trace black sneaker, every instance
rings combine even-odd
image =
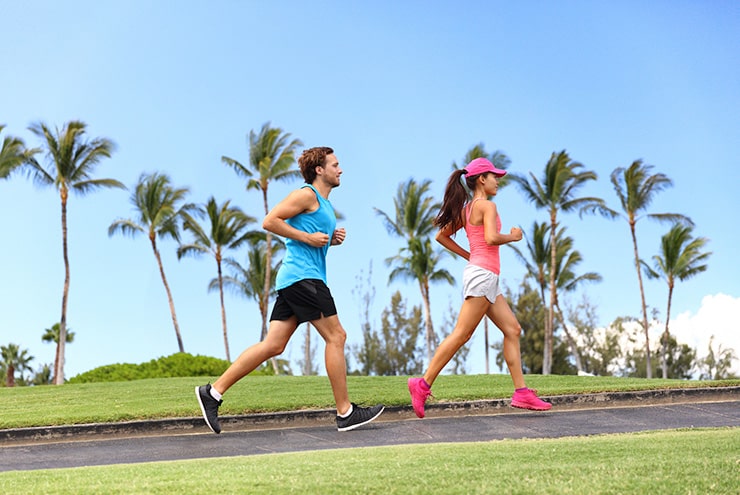
[[[213,432],[218,434],[222,431],[218,420],[218,407],[222,404],[222,400],[217,400],[212,397],[210,393],[211,385],[207,383],[207,385],[195,387],[195,394],[198,400],[199,405],[206,423]]]
[[[356,404],[352,403],[353,412],[348,417],[344,418],[337,416],[336,420],[338,431],[349,431],[369,423],[378,417],[384,410],[384,405],[378,405],[367,408],[358,407]]]

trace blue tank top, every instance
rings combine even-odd
[[[321,279],[326,285],[326,256],[331,242],[320,248],[311,246],[305,243],[291,239],[286,239],[286,254],[276,276],[276,289],[281,290],[303,279]],[[335,212],[329,200],[322,197],[312,185],[307,184],[302,187],[310,187],[315,193],[319,203],[319,207],[316,211],[300,214],[286,220],[288,224],[297,229],[308,233],[323,232],[331,237],[336,227],[336,217]]]

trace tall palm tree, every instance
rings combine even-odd
[[[42,337],[43,342],[58,344],[59,340],[60,330],[60,323],[56,323],[49,328],[46,328]],[[73,343],[75,334],[69,327],[66,333],[66,344]],[[58,354],[55,358],[54,369],[56,369],[58,364],[56,361]]]
[[[629,225],[633,246],[635,267],[637,272],[641,300],[642,318],[642,325],[646,341],[647,378],[652,378],[651,356],[648,325],[647,308],[640,266],[641,265],[636,234],[636,225],[652,202],[658,192],[672,186],[672,181],[665,174],[659,173],[651,174],[653,166],[644,164],[641,160],[636,160],[628,168],[618,167],[611,174],[611,181],[621,205],[623,216],[613,211],[613,216],[621,216],[626,219]],[[662,221],[678,222],[687,225],[693,225],[692,221],[684,215],[669,213],[661,213],[657,214],[644,214],[645,217]]]
[[[6,387],[15,387],[15,373],[20,372],[22,377],[23,372],[32,370],[29,364],[34,358],[28,354],[28,350],[21,351],[18,345],[11,343],[5,346],[0,346],[0,367],[5,371],[6,379]]]
[[[708,266],[704,263],[709,257],[712,252],[702,252],[709,239],[702,237],[692,238],[692,227],[674,224],[668,233],[662,237],[660,253],[653,256],[655,270],[643,264],[649,278],[663,278],[668,284],[668,293],[665,328],[662,338],[662,358],[661,362],[663,378],[668,378],[667,352],[668,342],[670,337],[669,326],[672,297],[676,281],[684,281],[706,270]]]
[[[424,306],[426,334],[426,346],[428,358],[430,362],[436,345],[431,315],[430,292],[430,283],[444,281],[454,286],[454,278],[447,270],[438,268],[440,258],[447,252],[441,249],[434,250],[429,237],[421,238],[415,237],[408,241],[408,246],[401,249],[397,255],[386,259],[386,265],[395,267],[389,275],[389,283],[399,279],[413,279],[418,282]]]
[[[116,146],[110,139],[100,138],[86,139],[86,124],[80,121],[70,121],[60,129],[51,129],[43,122],[34,123],[29,129],[42,140],[42,151],[47,159],[45,165],[40,164],[34,157],[30,157],[27,161],[31,176],[38,185],[52,186],[59,192],[61,203],[62,244],[65,273],[60,324],[60,338],[57,346],[56,367],[54,375],[54,383],[59,385],[64,383],[64,366],[68,296],[70,281],[70,271],[68,251],[67,204],[70,192],[82,195],[101,188],[126,188],[121,182],[110,178],[94,179],[92,175],[97,165],[105,158],[110,158]]]
[[[249,153],[249,162],[247,166],[232,158],[222,156],[222,162],[234,169],[238,176],[249,179],[247,185],[247,190],[257,189],[262,192],[264,211],[265,215],[269,213],[268,192],[270,182],[291,180],[302,177],[300,171],[294,167],[297,148],[304,144],[298,139],[291,139],[291,133],[285,133],[279,128],[271,128],[269,122],[263,125],[258,134],[251,130],[248,137]],[[267,314],[272,284],[272,257],[273,253],[272,246],[273,235],[269,230],[266,234],[266,258],[263,284],[261,309],[262,327],[260,340],[264,339],[267,332]],[[256,174],[257,178],[251,178]]]
[[[27,150],[23,141],[19,138],[11,136],[4,136],[2,143],[2,147],[0,147],[0,179],[8,178],[12,172],[22,165],[26,160],[35,154],[39,150]],[[6,126],[0,124],[0,134]]]
[[[139,178],[134,190],[129,200],[137,212],[137,219],[118,219],[109,226],[108,233],[109,237],[118,232],[133,237],[141,233],[146,234],[150,242],[167,296],[172,320],[176,336],[179,352],[185,352],[177,318],[173,298],[164,270],[160,252],[157,245],[157,237],[162,238],[170,237],[179,243],[180,237],[180,221],[182,213],[192,209],[193,205],[182,203],[189,192],[189,188],[176,188],[171,185],[171,179],[167,174],[155,173],[149,174],[142,174]]]
[[[429,236],[434,231],[433,220],[441,205],[428,193],[432,182],[427,179],[418,184],[413,178],[399,185],[394,200],[394,217],[375,207],[376,214],[382,218],[389,235],[405,239],[407,245],[400,249],[396,256],[386,259],[386,265],[398,264],[389,277],[389,281],[399,278],[416,278],[419,284],[425,312],[426,341],[427,353],[430,361],[433,354],[435,339],[430,307],[429,281],[447,280],[450,284],[454,284],[454,278],[445,270],[437,270],[436,265],[445,250],[433,251]]]
[[[593,197],[577,197],[575,192],[589,181],[597,179],[597,174],[592,171],[583,170],[584,166],[580,163],[573,161],[564,150],[558,153],[553,152],[545,167],[544,174],[540,180],[531,172],[529,178],[515,174],[509,174],[512,181],[517,183],[528,199],[539,209],[544,209],[549,213],[550,227],[550,266],[556,266],[557,252],[555,238],[558,222],[558,213],[578,210],[580,214],[597,211],[605,215],[610,215],[610,211],[606,209],[602,199]],[[556,294],[557,288],[554,270],[550,270],[550,294],[547,318],[545,322],[545,338],[543,356],[543,374],[550,374],[552,366],[553,336]]]
[[[231,362],[229,349],[224,298],[222,265],[224,251],[239,248],[248,238],[250,233],[246,231],[247,226],[256,220],[245,214],[240,208],[230,206],[229,199],[220,206],[212,196],[203,208],[197,208],[192,212],[199,217],[205,216],[210,224],[205,228],[200,225],[194,216],[189,212],[183,212],[184,223],[183,228],[193,235],[193,243],[179,245],[177,252],[178,259],[188,255],[197,256],[204,254],[210,254],[216,261],[220,300],[223,335],[227,361]]]

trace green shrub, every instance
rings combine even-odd
[[[67,383],[80,383],[126,381],[151,378],[185,377],[204,376],[220,376],[230,364],[225,360],[206,356],[196,356],[186,353],[177,353],[172,355],[158,358],[142,364],[121,363],[102,366],[75,376],[69,379]]]

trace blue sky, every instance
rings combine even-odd
[[[501,150],[511,158],[511,171],[540,174],[551,153],[564,150],[600,177],[581,191],[618,206],[608,175],[640,158],[673,179],[675,186],[657,197],[650,211],[686,213],[696,224],[695,234],[711,239],[708,271],[676,287],[671,318],[680,339],[705,352],[709,335],[740,352],[740,270],[736,260],[740,138],[740,4],[733,1],[514,2],[196,1],[57,2],[32,0],[24,2],[2,1],[0,122],[7,126],[3,134],[19,136],[32,146],[40,144],[26,127],[39,120],[56,127],[76,118],[88,123],[90,136],[106,136],[117,143],[117,152],[97,169],[97,177],[113,177],[132,187],[142,172],[165,171],[176,185],[190,187],[192,202],[228,199],[261,220],[261,198],[220,162],[222,154],[247,162],[246,135],[269,121],[309,146],[332,145],[344,170],[341,186],[329,198],[346,217],[347,242],[329,253],[329,279],[351,346],[360,342],[358,302],[351,292],[372,261],[376,297],[372,310],[377,325],[393,291],[401,289],[412,305],[421,302],[415,284],[387,283],[388,270],[382,261],[401,247],[400,241],[388,237],[373,207],[390,212],[397,184],[410,178],[431,180],[433,193],[440,198],[453,161],[460,162],[470,147],[483,142],[488,151]],[[116,218],[133,216],[127,191],[110,190],[69,200],[71,282],[68,321],[77,338],[67,349],[67,377],[113,362],[143,362],[177,351],[165,294],[147,240],[107,236],[107,228]],[[59,320],[63,278],[59,197],[53,189],[39,189],[21,175],[0,183],[2,283],[0,344],[16,343],[36,357],[34,366],[53,361],[54,346],[40,342],[43,330]],[[640,314],[639,295],[627,222],[565,214],[562,219],[584,259],[580,270],[600,272],[604,282],[583,288],[605,326],[618,316]],[[174,242],[161,242],[161,247],[187,352],[223,357],[218,295],[205,290],[216,269],[212,258],[176,260]],[[260,320],[255,303],[228,294],[226,303],[232,357],[259,338]],[[528,232],[533,221],[545,219],[513,186],[501,190],[497,201],[505,229],[519,224]],[[641,256],[651,258],[668,227],[643,220],[637,224]],[[435,326],[440,326],[446,307],[460,305],[460,285],[432,287]],[[512,288],[521,282],[525,270],[506,248],[502,255],[502,278]],[[667,290],[664,281],[647,281],[647,300],[664,321]],[[483,372],[483,338],[476,334],[467,371]],[[299,183],[271,185],[269,200],[272,206]],[[448,257],[443,265],[459,277],[464,261]],[[300,337],[285,353],[293,361],[300,359]],[[565,304],[579,303],[582,294],[574,294]]]

